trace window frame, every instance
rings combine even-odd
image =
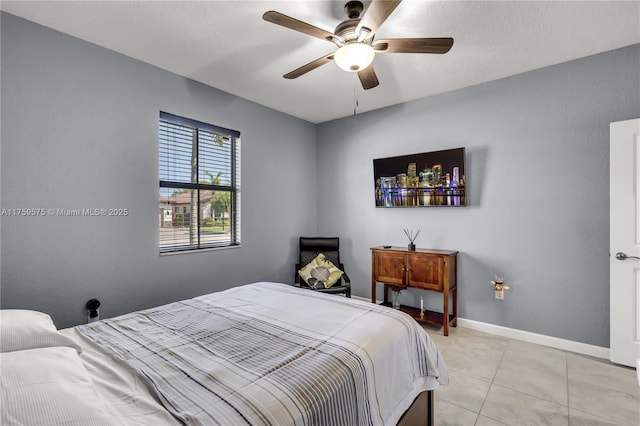
[[[158,224],[159,240],[158,247],[161,255],[202,251],[217,249],[241,247],[240,216],[240,132],[222,127],[160,111],[158,123],[158,164],[159,192],[164,188],[181,189],[186,189],[196,192],[196,201],[195,205],[197,221],[196,226],[197,243],[187,245],[175,245],[163,247],[160,235],[162,224]],[[190,128],[195,134],[191,141],[197,145],[193,149],[197,154],[193,160],[197,163],[191,166],[197,170],[198,182],[188,182],[176,180],[161,179],[162,160],[160,155],[162,143],[161,134],[163,123]],[[221,136],[230,142],[230,158],[227,164],[231,171],[229,185],[213,184],[200,182],[200,162],[205,153],[200,147],[200,131],[205,131]],[[202,212],[201,191],[215,191],[230,193],[230,205],[228,214],[229,220],[229,240],[222,242],[201,242]],[[188,214],[184,212],[188,208],[183,205],[183,213],[184,217]]]

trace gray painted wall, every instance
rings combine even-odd
[[[1,173],[2,208],[129,208],[128,217],[2,217],[1,307],[36,309],[50,313],[59,328],[85,322],[84,303],[94,296],[102,301],[101,315],[106,317],[259,280],[291,281],[297,236],[315,233],[317,224],[315,183],[316,129],[314,125],[24,20],[2,12],[1,31],[2,138]],[[157,218],[158,211],[157,130],[158,114],[160,110],[241,131],[242,143],[242,248],[159,257]],[[288,176],[308,176],[308,180],[292,179]],[[286,193],[275,192],[285,182]]]
[[[609,122],[640,117],[640,46],[636,45],[501,80],[318,125],[318,195],[322,205],[332,205],[317,217],[320,233],[341,235],[344,247],[343,260],[353,283],[354,295],[370,297],[371,246],[387,244],[407,245],[403,227],[422,231],[416,242],[418,247],[459,250],[459,311],[460,317],[600,346],[609,347],[609,245]],[[462,146],[467,148],[466,174],[470,204],[467,208],[423,208],[383,209],[374,207],[372,159]],[[441,298],[435,293],[404,291],[401,302],[418,306],[421,294],[428,305],[441,311]],[[496,273],[504,276],[511,287],[504,301],[495,300],[489,282]]]
[[[461,317],[601,346],[609,345],[608,238],[608,122],[640,117],[640,46],[630,47],[493,82],[316,126],[4,13],[2,17],[2,83],[1,178],[2,208],[77,208],[126,207],[132,212],[127,218],[2,218],[2,264],[0,301],[3,308],[28,308],[50,312],[60,328],[84,322],[84,301],[96,296],[103,301],[102,316],[106,317],[258,280],[292,281],[291,267],[298,235],[341,235],[343,256],[357,296],[370,297],[370,246],[406,243],[402,228],[421,229],[417,246],[459,250],[460,313]],[[157,117],[160,110],[242,131],[242,249],[159,257],[157,246]],[[469,208],[375,209],[373,200],[372,158],[466,146]],[[497,273],[504,275],[511,287],[504,302],[494,300],[488,281]],[[418,305],[422,293],[429,308],[439,308],[437,295],[411,291],[403,293],[403,302]],[[273,184],[284,182],[297,198],[273,195]]]

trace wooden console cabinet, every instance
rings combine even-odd
[[[444,335],[447,337],[449,324],[457,327],[457,251],[419,249],[412,251],[399,247],[384,248],[379,246],[372,249],[372,281],[371,285],[372,303],[376,303],[376,282],[384,283],[384,304],[389,306],[388,293],[389,287],[415,288],[442,293],[443,297],[443,313],[425,310],[422,316],[419,308],[401,306],[400,309],[410,315],[418,321],[422,322],[442,324],[444,328]],[[449,297],[451,293],[452,309],[449,313]]]

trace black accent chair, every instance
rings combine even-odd
[[[351,297],[351,285],[350,280],[345,271],[344,266],[340,261],[339,246],[339,237],[300,237],[299,241],[298,262],[295,266],[295,286],[314,290],[300,277],[298,271],[313,260],[319,253],[323,253],[327,259],[344,272],[340,279],[328,289],[322,287],[315,290],[323,293],[336,294],[340,294],[344,293],[346,297]]]

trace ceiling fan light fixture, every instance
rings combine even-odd
[[[345,71],[350,72],[358,72],[368,67],[372,62],[375,56],[375,51],[371,45],[358,42],[353,42],[340,47],[335,53],[334,60],[338,66]]]

